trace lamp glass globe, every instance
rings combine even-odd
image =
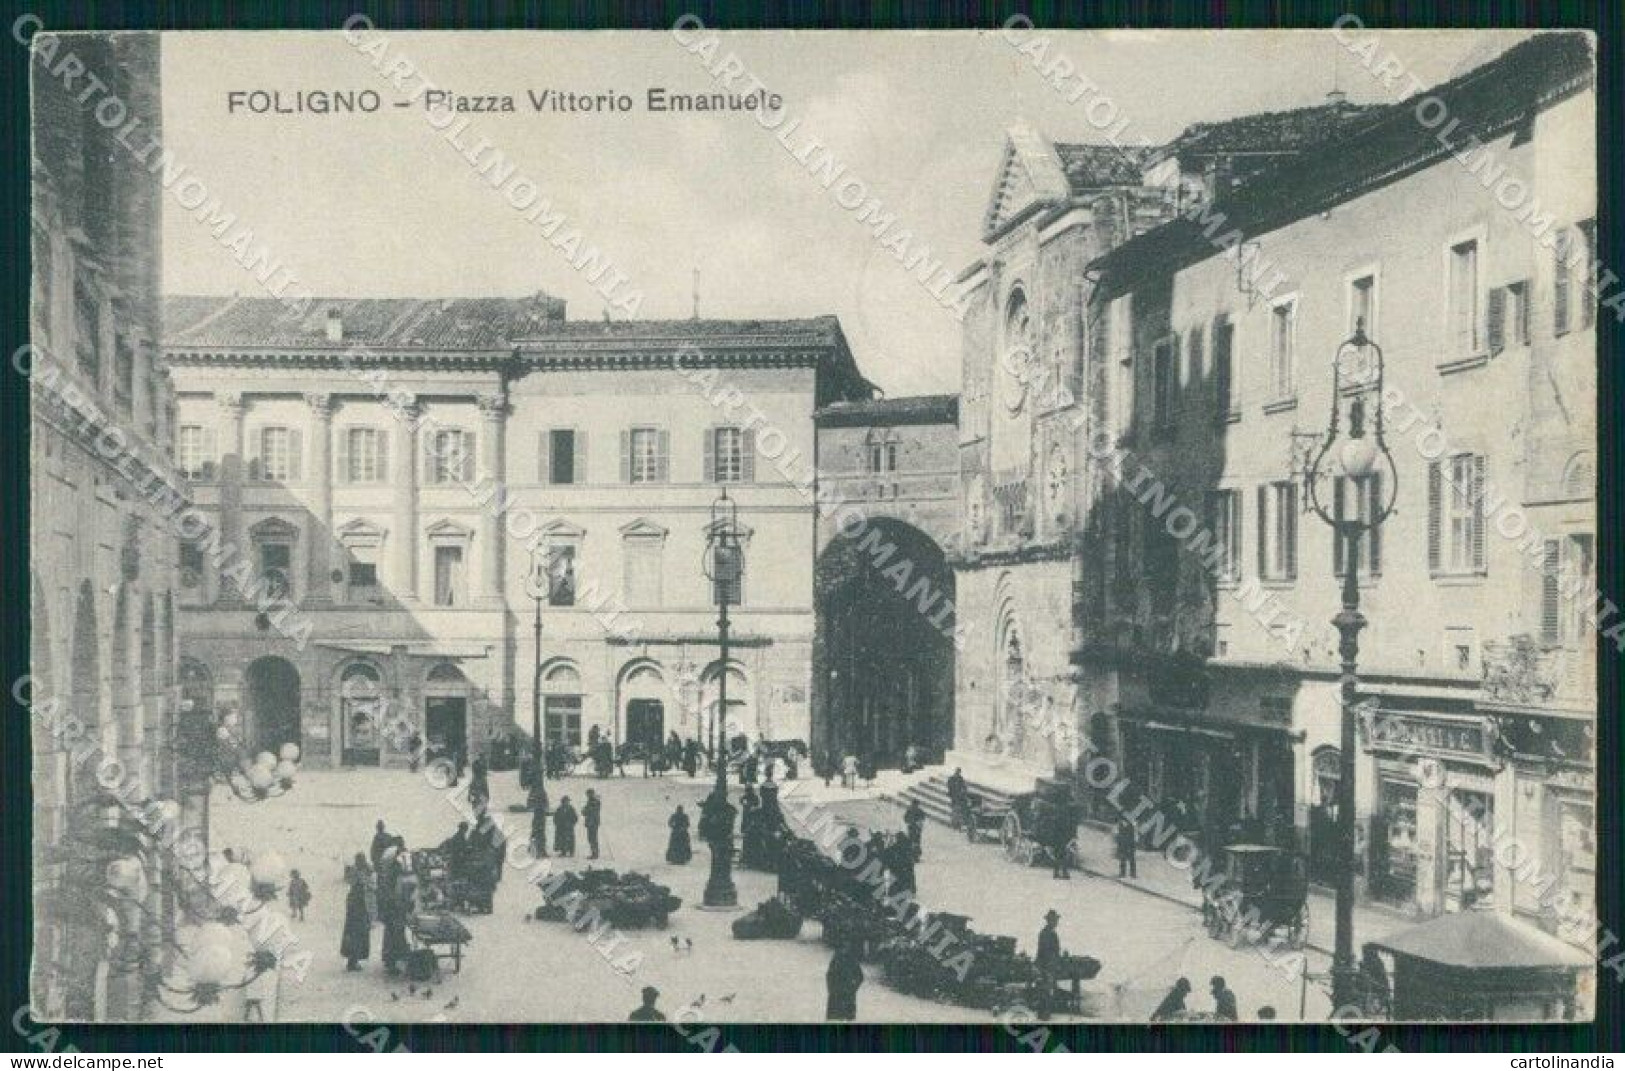
[[[289,742],[283,744],[279,750],[279,756],[282,760],[290,762],[296,762],[300,759],[301,751],[300,746],[295,743]]]
[[[1352,478],[1359,478],[1367,476],[1373,471],[1376,465],[1378,450],[1375,440],[1368,436],[1346,439],[1339,448],[1338,458],[1343,474]]]

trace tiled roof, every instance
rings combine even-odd
[[[579,340],[599,339],[650,342],[713,339],[756,338],[790,340],[804,338],[816,343],[835,345],[841,333],[838,319],[833,314],[811,318],[771,320],[723,319],[621,320],[560,320],[545,323],[527,334],[514,337],[523,349],[528,343],[544,343],[557,339]]]
[[[1341,137],[1265,169],[1215,199],[1209,218],[1223,217],[1222,231],[1239,228],[1244,234],[1260,234],[1331,207],[1432,164],[1452,152],[1462,152],[1476,139],[1486,142],[1511,130],[1548,104],[1593,85],[1595,57],[1584,33],[1555,31],[1537,34],[1484,65],[1426,92],[1454,123],[1448,140],[1419,120],[1415,106],[1409,102],[1382,109]],[[1108,291],[1120,288],[1144,272],[1168,273],[1218,253],[1208,233],[1213,224],[1181,216],[1111,250],[1093,263]]]
[[[1343,136],[1361,123],[1369,120],[1386,105],[1356,105],[1343,100],[1324,104],[1282,111],[1252,114],[1225,120],[1192,124],[1157,155],[1161,157],[1176,155],[1187,159],[1194,156],[1246,153],[1275,153],[1300,151]]]
[[[937,423],[953,424],[957,422],[959,396],[954,394],[936,394],[837,402],[819,409],[814,416],[819,425],[828,427],[877,424],[914,424]]]
[[[1054,148],[1060,160],[1071,190],[1075,194],[1111,186],[1138,185],[1140,181],[1140,166],[1126,151],[1117,146],[1076,143],[1055,143]]]
[[[165,345],[177,347],[317,348],[359,345],[384,349],[421,350],[489,350],[510,348],[513,339],[563,323],[564,301],[542,293],[520,298],[314,298],[302,312],[272,297],[166,297],[164,304]],[[343,328],[343,342],[330,342],[327,333],[328,313],[337,313]]]

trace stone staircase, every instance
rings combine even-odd
[[[1012,806],[1016,797],[1034,791],[1037,781],[1009,771],[982,770],[967,764],[954,762],[952,754],[944,765],[931,767],[911,777],[908,782],[882,794],[882,798],[902,808],[916,801],[928,817],[944,825],[953,826],[953,816],[948,789],[948,780],[956,766],[961,768],[968,788],[984,813],[1002,814]]]

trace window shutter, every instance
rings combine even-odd
[[[1542,639],[1548,642],[1556,642],[1561,639],[1560,566],[1561,554],[1559,540],[1545,540],[1543,547],[1540,618]]]
[[[1268,507],[1269,485],[1264,484],[1257,487],[1257,528],[1258,532],[1257,561],[1258,574],[1261,580],[1269,577],[1268,560],[1269,547],[1272,542],[1268,528]]]
[[[477,468],[477,434],[473,432],[465,432],[463,438],[463,452],[460,460],[459,469],[463,482],[470,483],[474,481]]]
[[[1578,228],[1583,245],[1583,263],[1582,301],[1580,309],[1580,325],[1581,329],[1593,327],[1595,320],[1596,306],[1600,296],[1597,291],[1596,280],[1596,267],[1597,257],[1596,250],[1595,219],[1580,221]]]
[[[670,477],[669,468],[669,432],[665,429],[659,429],[657,437],[656,477],[658,482],[668,482]]]
[[[574,454],[574,460],[572,476],[575,483],[582,484],[587,482],[587,429],[575,428],[572,431]]]
[[[456,438],[454,434],[445,434],[448,429],[425,427],[421,431],[423,450],[423,483],[437,483],[449,481],[455,471],[456,455]],[[447,456],[440,457],[442,449]]]
[[[1440,570],[1441,558],[1441,486],[1442,482],[1441,463],[1437,461],[1429,462],[1428,472],[1428,565],[1430,572],[1436,573]]]
[[[1568,333],[1570,325],[1569,313],[1570,297],[1569,257],[1571,245],[1568,230],[1559,231],[1554,250],[1554,300],[1553,304],[1554,324],[1554,335],[1561,336]]]
[[[755,467],[756,457],[755,434],[754,429],[745,429],[742,433],[742,482],[755,482]]]
[[[389,448],[390,436],[386,430],[376,434],[375,439],[377,446],[377,478],[380,483],[389,480]],[[405,459],[406,464],[411,464],[411,459],[409,452]]]
[[[1520,315],[1518,324],[1519,336],[1516,341],[1520,344],[1527,346],[1531,341],[1531,322],[1533,318],[1532,305],[1532,296],[1534,292],[1533,281],[1527,278],[1522,280],[1517,284],[1520,297]]]
[[[1336,477],[1333,482],[1333,518],[1339,525],[1333,526],[1333,567],[1334,575],[1339,576],[1343,575],[1345,555],[1345,539],[1340,523],[1345,519],[1345,494],[1347,482],[1346,477]]]
[[[631,431],[624,429],[620,433],[620,479],[622,483],[631,483]]]
[[[1491,288],[1488,294],[1487,319],[1487,329],[1489,350],[1491,354],[1499,354],[1505,347],[1505,324],[1507,305],[1507,289],[1503,287]]]
[[[703,480],[708,483],[716,480],[715,445],[717,430],[713,425],[702,429],[703,445]]]
[[[551,443],[551,429],[544,429],[539,432],[537,449],[538,471],[537,479],[539,483],[546,484],[551,483],[551,467],[550,463]]]
[[[1213,325],[1214,372],[1218,415],[1221,420],[1226,417],[1231,406],[1232,373],[1231,362],[1232,327],[1224,317],[1217,317]]]
[[[1472,527],[1472,556],[1474,569],[1479,572],[1484,572],[1486,568],[1484,534],[1483,488],[1486,458],[1482,455],[1475,455],[1472,462],[1470,515]]]
[[[302,434],[300,429],[294,428],[289,430],[288,463],[288,477],[290,481],[298,481],[302,479]]]
[[[1281,506],[1283,513],[1283,536],[1285,545],[1286,579],[1297,579],[1297,538],[1298,530],[1297,485],[1289,482],[1282,485],[1284,501]]]
[[[254,480],[260,479],[261,467],[262,443],[264,432],[264,428],[256,428],[250,433],[246,435],[248,456],[246,462],[247,479]]]
[[[335,461],[336,467],[336,482],[345,483],[350,482],[350,432],[348,428],[339,429],[336,439]]]

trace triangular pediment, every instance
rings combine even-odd
[[[983,239],[990,240],[1035,206],[1050,205],[1065,201],[1071,193],[1062,164],[1051,143],[1028,124],[1017,123],[1008,129],[1003,155],[984,218]]]
[[[620,527],[619,530],[624,538],[635,539],[639,538],[656,539],[664,539],[669,533],[668,529],[649,519],[640,517]]]
[[[559,518],[540,528],[540,532],[550,540],[581,540],[585,535],[585,530],[579,526]]]
[[[341,542],[348,543],[377,542],[382,540],[386,533],[384,528],[366,519],[357,518],[339,527],[337,533]]]
[[[472,538],[474,529],[458,523],[448,518],[443,519],[427,528],[426,533],[431,540],[467,540]]]

